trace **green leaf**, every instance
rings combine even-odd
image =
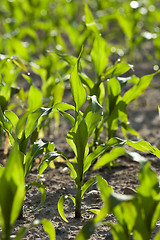
[[[104,202],[106,201],[113,190],[112,187],[109,186],[107,182],[102,176],[98,175],[96,178],[98,183],[98,187],[100,191],[101,197]]]
[[[87,211],[89,211],[97,215],[98,213],[99,215],[100,210],[98,209],[90,209]]]
[[[73,202],[74,206],[75,204],[75,198],[71,196],[66,195],[62,195],[59,200],[58,203],[58,211],[60,215],[65,222],[69,222],[68,221],[65,216],[64,211],[64,203],[66,199],[70,198]]]
[[[110,115],[114,108],[119,97],[121,93],[121,88],[120,84],[116,78],[112,78],[107,81],[108,96],[105,101],[105,105],[106,109],[108,115]]]
[[[77,170],[75,164],[75,163],[70,162],[67,158],[67,165],[70,169],[70,172],[71,178],[76,179],[77,177]]]
[[[5,239],[9,239],[12,228],[21,210],[25,194],[24,181],[24,176],[22,164],[23,159],[22,155],[19,150],[17,144],[13,147],[13,148],[9,156],[5,169],[0,177],[0,187],[1,191],[0,198],[0,220],[3,233]]]
[[[116,234],[118,234],[117,229],[118,231],[118,227],[117,227],[118,225],[121,232],[120,234],[124,236],[124,239],[129,239],[130,234],[132,233],[134,228],[137,216],[137,211],[135,201],[137,200],[134,198],[132,198],[131,201],[125,200],[114,208],[113,211],[113,212],[117,219],[119,224],[111,224],[112,231],[113,235]]]
[[[66,54],[61,52],[62,51],[55,50],[53,51],[46,51],[53,55],[55,55],[55,54],[60,57],[60,58],[68,63],[71,67],[72,69],[75,65],[77,60],[76,57],[72,56]]]
[[[160,199],[160,195],[157,196],[159,199],[155,199],[158,201],[158,205],[156,202],[156,207],[154,211],[151,224],[151,228],[154,229],[154,227],[155,227],[160,215],[160,200],[159,202]]]
[[[88,98],[92,101],[91,102],[87,108],[86,109],[83,116],[85,121],[87,125],[88,131],[88,136],[89,136],[94,132],[100,121],[103,113],[102,110],[103,109],[101,105],[99,104],[95,95]]]
[[[91,53],[92,60],[98,76],[100,76],[104,71],[107,66],[108,60],[108,56],[106,42],[102,37],[97,35],[96,39],[95,39]]]
[[[54,111],[56,109],[60,111],[74,110],[75,112],[75,107],[69,104],[62,102],[58,103],[56,103],[53,108]]]
[[[147,161],[145,157],[144,157],[138,153],[136,152],[126,151],[126,152],[130,159],[132,159],[134,161],[141,163],[143,163]]]
[[[13,63],[26,72],[28,72],[27,68],[25,66],[20,58],[16,56],[13,56],[9,59],[11,59]]]
[[[95,231],[102,223],[100,222],[95,222],[93,218],[92,220],[88,221],[79,232],[76,238],[74,239],[77,240],[85,240],[90,238],[90,237]]]
[[[87,126],[82,116],[80,114],[79,116],[75,124],[75,125],[70,131],[67,135],[67,139],[66,137],[68,143],[74,151],[77,158],[78,167],[78,171],[79,177],[82,173],[83,175],[83,169],[84,161],[85,157],[88,152],[87,144],[88,138],[88,131]]]
[[[95,183],[97,182],[95,181],[97,181],[95,177],[94,177],[90,179],[83,185],[81,195],[82,200],[84,197],[85,192],[89,189],[89,187]]]
[[[103,145],[99,145],[94,151],[87,156],[84,162],[84,174],[85,174],[91,165],[94,161],[96,159],[105,151],[109,150],[111,147],[118,144],[118,145],[120,145],[125,143],[121,140],[117,138],[117,139],[115,138],[110,139],[107,143],[108,144]]]
[[[160,119],[160,107],[158,106],[159,117]]]
[[[67,112],[63,112],[59,110],[59,111],[64,118],[69,121],[70,125],[73,127],[75,123],[75,120],[73,116],[72,116],[68,113]]]
[[[99,32],[96,24],[93,17],[91,12],[88,7],[86,3],[85,8],[85,21],[87,28],[94,32],[94,33],[99,34]]]
[[[12,133],[12,124],[9,120],[3,113],[0,105],[0,126],[2,126],[2,127],[7,133],[12,144],[14,143],[15,138],[13,134]]]
[[[55,240],[56,239],[55,234],[55,230],[52,224],[49,220],[45,219],[39,220],[37,219],[32,222],[34,223],[29,224],[31,225],[21,227],[18,232],[15,238],[13,239],[16,240],[20,240],[26,235],[30,228],[31,228],[38,225],[42,224],[45,232],[48,234],[51,240]]]
[[[160,71],[157,72],[149,75],[144,76],[139,80],[137,84],[136,84],[125,93],[122,99],[127,105],[132,101],[136,99],[143,93],[144,93],[144,91],[148,86],[155,75],[159,73]]]
[[[129,237],[127,233],[127,229],[125,232],[125,229],[119,224],[108,224],[111,226],[111,230],[113,238],[114,239],[118,239],[116,240],[120,239],[127,240],[129,239]]]
[[[125,16],[121,14],[116,14],[117,19],[125,35],[130,39],[132,38],[134,33],[133,28],[134,21],[131,21],[131,18],[129,21],[128,17]]]
[[[45,155],[42,159],[40,164],[38,168],[39,174],[40,176],[42,174],[49,165],[51,161],[55,159],[59,156],[60,156],[60,154],[56,152],[49,152],[46,154]]]
[[[82,83],[78,75],[79,61],[80,61],[81,53],[80,54],[77,61],[71,74],[70,79],[71,89],[75,104],[76,112],[78,113],[83,104],[85,103],[86,99],[86,93],[84,87],[83,88]]]
[[[29,173],[32,167],[32,164],[35,158],[36,158],[41,154],[42,154],[45,148],[47,148],[48,144],[49,143],[44,143],[40,138],[36,143],[35,142],[31,148],[30,148],[25,157],[24,162],[25,176]]]
[[[94,151],[87,156],[84,162],[84,170],[83,168],[84,174],[85,174],[94,161],[96,158],[97,160],[97,157],[105,151],[108,147],[109,146],[103,145],[99,145]]]
[[[23,78],[30,84],[32,85],[33,83],[32,79],[27,75],[26,74],[22,74]]]
[[[46,190],[43,184],[38,182],[30,182],[27,187],[27,188],[31,189],[30,188],[34,186],[38,187],[39,191],[40,189],[41,195],[41,202],[40,203],[35,209],[31,210],[31,212],[35,212],[36,211],[42,206],[45,201],[46,197]]]
[[[28,138],[33,132],[37,127],[39,118],[43,116],[48,115],[52,110],[52,108],[44,108],[42,107],[33,112],[28,115],[28,117],[25,129],[25,137]]]
[[[107,68],[105,73],[104,74],[103,73],[102,80],[104,80],[115,77],[119,76],[123,74],[129,70],[130,70],[131,66],[132,65],[130,65],[125,62],[121,61],[116,61],[116,63],[112,66]]]
[[[143,140],[137,141],[132,141],[128,140],[127,142],[126,140],[126,144],[140,151],[148,153],[152,153],[153,154],[159,158],[160,158],[160,150],[157,148],[152,146],[152,144],[151,146],[149,142]]]
[[[107,129],[108,139],[113,138],[111,137],[115,137],[116,132],[118,128],[118,120],[120,119],[122,123],[127,123],[128,120],[126,110],[126,103],[119,98],[116,103],[115,107],[114,108],[108,117],[106,125]]]
[[[15,135],[16,135],[18,139],[21,139],[23,134],[24,134],[24,130],[26,122],[26,120],[29,114],[29,112],[27,112],[22,115],[17,123],[15,131]]]
[[[88,77],[88,76],[83,73],[79,73],[80,78],[83,84],[88,87],[89,91],[90,90],[94,87],[94,83],[93,80]]]
[[[101,167],[109,163],[110,163],[123,154],[125,154],[126,153],[125,148],[121,147],[116,147],[112,149],[109,153],[105,153],[96,163],[94,166],[93,170],[97,170],[96,169]]]
[[[65,216],[64,211],[64,204],[65,200],[69,197],[66,195],[62,195],[59,200],[58,203],[58,211],[60,215],[65,222],[69,222],[68,221]]]
[[[32,85],[30,88],[28,96],[28,109],[29,111],[33,111],[40,107],[41,107],[42,103],[42,92],[34,86]]]
[[[153,197],[159,193],[160,193],[160,191],[158,185],[158,179],[156,174],[152,169],[150,166],[152,164],[149,162],[144,162],[142,166],[141,167],[139,174],[139,179],[141,183],[138,187],[136,192],[146,197],[152,196]]]
[[[43,226],[44,230],[48,235],[50,240],[56,240],[56,233],[54,228],[52,224],[49,220],[45,219],[43,219],[42,218],[41,223]]]
[[[5,115],[9,120],[12,124],[14,130],[15,132],[15,128],[19,120],[18,116],[13,112],[8,110],[6,110],[5,113]]]
[[[135,136],[140,139],[141,139],[141,137],[135,129],[134,129],[130,126],[128,120],[127,122],[127,118],[126,119],[126,121],[122,122],[121,123],[121,128],[124,136],[127,140],[127,133],[129,133]],[[127,114],[126,112],[125,114],[124,112],[124,116],[126,114],[126,118],[127,116]]]
[[[160,230],[156,235],[154,239],[155,240],[159,240],[160,238]]]

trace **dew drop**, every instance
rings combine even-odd
[[[131,1],[130,5],[131,7],[131,8],[135,9],[139,7],[139,3],[136,1]]]
[[[156,72],[157,71],[159,70],[159,66],[158,65],[154,65],[153,68]]]

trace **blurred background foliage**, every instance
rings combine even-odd
[[[159,60],[160,56],[159,50],[160,48],[159,38],[160,34],[160,4],[158,0],[145,0],[134,1],[110,0],[106,1],[98,0],[88,0],[84,1],[72,0],[44,0],[1,0],[0,19],[0,51],[2,54],[17,55],[27,61],[32,61],[36,58],[41,58],[41,55],[45,55],[47,48],[51,50],[55,49],[66,52],[77,56],[83,43],[88,45],[92,42],[89,31],[86,31],[84,5],[87,3],[93,15],[99,30],[104,38],[105,38],[111,53],[119,55],[120,57],[125,56],[132,62],[138,59],[143,60],[143,57],[147,57],[150,60]],[[149,52],[154,50],[154,52]]]
[[[121,0],[109,0],[105,1],[101,0],[44,0],[1,0],[0,5],[0,68],[1,72],[0,85],[1,98],[3,101],[2,109],[5,110],[9,104],[10,111],[16,106],[10,102],[10,96],[16,95],[18,102],[23,109],[27,109],[28,89],[15,90],[16,86],[20,87],[21,85],[19,78],[20,69],[26,72],[23,76],[27,84],[38,86],[42,93],[44,106],[49,107],[62,100],[65,88],[71,72],[82,46],[83,46],[83,52],[81,60],[81,64],[84,72],[91,77],[95,75],[94,65],[92,59],[92,53],[95,37],[94,31],[87,27],[86,20],[85,4],[87,4],[92,14],[91,19],[94,18],[98,31],[106,42],[106,53],[108,57],[108,66],[112,65],[120,58],[133,65],[142,62],[148,62],[152,66],[156,65],[156,71],[159,67],[160,53],[160,2],[157,0],[141,0],[137,1]],[[8,89],[14,85],[14,91],[8,95],[7,100],[4,96],[4,90]],[[9,58],[14,56],[19,59],[15,66],[9,63]],[[58,126],[59,116],[55,115]],[[19,110],[19,114],[23,111]]]

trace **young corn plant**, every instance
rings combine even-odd
[[[51,222],[46,219],[36,220],[28,226],[22,226],[19,230],[17,234],[11,235],[14,227],[15,222],[19,216],[21,211],[25,195],[25,182],[23,164],[22,166],[23,159],[23,155],[19,148],[18,144],[15,143],[11,151],[5,167],[0,165],[0,187],[1,191],[0,198],[0,226],[2,230],[2,233],[0,233],[0,240],[8,240],[13,239],[18,240],[22,239],[30,228],[37,225],[42,224],[45,231],[49,235],[50,239],[55,240],[55,230]]]
[[[17,87],[17,81],[16,83],[19,74],[21,70],[27,72],[27,70],[23,63],[21,59],[16,56],[8,57],[10,56],[2,55],[1,53],[0,58],[0,101],[0,105],[3,111],[7,109],[10,104],[10,108],[16,107],[15,106],[15,104],[11,103],[11,98],[15,95],[17,96],[21,89]]]
[[[113,191],[112,187],[108,185],[107,181],[100,176],[101,175],[97,176],[98,187],[100,191],[102,200],[103,200],[104,204],[94,219],[90,220],[80,231],[75,240],[88,239],[98,227],[102,224],[106,224],[110,226],[113,237],[113,239],[118,240],[124,239],[129,240],[131,235],[137,240],[145,239],[147,240],[151,239],[152,234],[154,230],[156,224],[160,216],[160,192],[159,179],[157,175],[151,166],[151,163],[144,158],[137,155],[135,160],[140,163],[139,181],[140,183],[138,187],[133,195],[118,194]],[[121,144],[125,144],[139,151],[152,154],[159,158],[160,158],[160,150],[157,148],[152,146],[149,142],[143,140],[135,141],[118,139],[121,141]],[[124,153],[117,149],[119,148],[114,148],[109,152],[104,154],[95,164],[93,169],[95,170],[106,165],[108,163],[112,161],[120,155]],[[117,219],[118,223],[116,224],[112,224],[105,221],[105,217],[110,213],[113,213]],[[158,240],[160,236],[159,231],[154,239]]]
[[[54,151],[54,143],[46,142],[43,142],[40,138],[37,142],[37,133],[39,125],[39,120],[44,116],[48,115],[52,110],[52,108],[42,108],[42,107],[32,112],[27,112],[19,119],[17,115],[14,112],[7,110],[3,113],[0,107],[0,124],[3,130],[7,133],[10,140],[12,146],[14,146],[15,142],[19,145],[19,150],[23,156],[22,163],[24,176],[25,179],[32,169],[34,160],[41,155],[44,154],[38,167],[37,180],[40,179],[39,177],[44,171],[48,166],[50,162],[59,156],[60,154]],[[39,205],[35,210],[42,206],[45,200],[46,196],[46,191],[42,183],[43,182],[30,182],[26,187],[26,191],[30,189],[32,186],[36,186],[40,190],[42,197],[41,201]],[[32,145],[30,147],[30,141]]]
[[[135,240],[147,239],[146,240],[151,239],[152,234],[158,220],[160,216],[160,190],[158,177],[151,167],[149,162],[144,160],[140,162],[141,168],[139,174],[139,178],[140,184],[136,190],[135,195],[130,195],[118,194],[114,192],[112,188],[108,185],[107,181],[100,176],[101,175],[97,176],[98,185],[104,204],[95,218],[86,223],[81,230],[76,238],[76,240],[88,239],[98,227],[102,224],[106,224],[111,227],[112,236],[114,240],[119,240],[123,239],[128,240],[132,235]],[[105,217],[110,213],[113,213],[117,219],[117,223],[115,224],[105,221]],[[158,232],[154,240],[158,240],[160,236],[160,232]]]
[[[96,150],[89,154],[89,146],[88,144],[90,136],[93,134],[102,117],[102,106],[99,104],[95,95],[89,97],[89,104],[83,114],[80,109],[86,101],[86,93],[84,88],[78,75],[78,71],[80,58],[81,54],[80,55],[71,74],[70,81],[71,89],[75,105],[75,106],[70,105],[66,103],[59,103],[54,106],[53,109],[57,109],[71,124],[72,128],[67,135],[66,140],[73,150],[75,154],[74,162],[72,162],[63,154],[67,161],[67,164],[71,171],[71,177],[75,180],[76,188],[76,197],[63,195],[60,199],[58,203],[58,209],[61,216],[65,221],[68,221],[65,216],[63,207],[65,199],[68,197],[72,200],[75,205],[75,218],[81,218],[81,202],[84,196],[84,194],[93,183],[95,183],[95,179],[93,177],[84,183],[85,174],[86,174],[91,165],[96,159],[99,156],[105,151],[110,149],[113,146],[119,144],[119,140],[113,138],[108,141],[107,144],[99,145]],[[74,109],[74,117],[65,111]]]
[[[123,134],[126,139],[128,133],[140,138],[139,134],[130,126],[128,119],[127,112],[127,108],[128,104],[137,99],[145,90],[149,85],[154,76],[160,72],[160,70],[152,74],[144,76],[141,79],[134,75],[127,77],[122,76],[130,70],[133,70],[133,66],[130,65],[124,61],[118,60],[115,62],[113,66],[108,66],[108,59],[109,48],[106,43],[105,39],[101,36],[95,21],[87,5],[85,7],[85,17],[87,29],[91,32],[94,37],[93,47],[90,54],[91,58],[95,71],[95,76],[90,77],[84,74],[82,70],[79,74],[82,82],[86,87],[88,91],[89,95],[96,95],[97,99],[99,103],[104,105],[103,118],[96,130],[93,138],[93,146],[101,142],[100,135],[103,129],[106,124],[107,136],[106,141],[111,138],[116,136],[116,132],[119,126],[120,126]],[[125,90],[126,84],[132,84],[133,86],[128,88],[130,90]]]

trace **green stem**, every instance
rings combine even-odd
[[[79,218],[77,219],[81,218],[81,194],[82,188],[81,190],[82,184],[83,183],[79,183],[77,187],[76,199],[75,214],[75,218]]]

